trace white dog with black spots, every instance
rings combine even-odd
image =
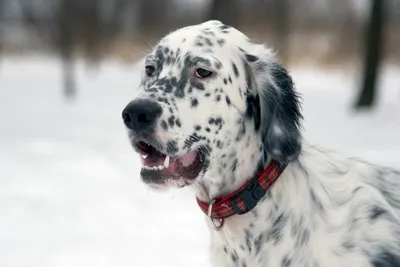
[[[141,171],[141,179],[155,190],[171,186],[192,187],[199,202],[208,205],[205,217],[210,225],[211,237],[211,264],[217,267],[400,267],[400,172],[388,168],[376,166],[357,159],[350,159],[330,151],[308,145],[302,140],[300,100],[288,71],[276,62],[274,53],[263,45],[254,43],[241,32],[218,21],[209,21],[198,25],[186,27],[173,32],[164,37],[145,60],[139,96],[129,103],[122,114],[133,147],[142,157],[143,167]],[[255,186],[260,194],[243,201],[219,203],[220,208],[229,207],[235,214],[223,215],[213,215],[213,209],[224,196],[243,196],[248,181],[256,181]],[[265,184],[271,175],[270,171],[263,171],[274,163],[278,171],[277,180],[261,187],[258,182]]]

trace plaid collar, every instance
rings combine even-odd
[[[221,227],[224,219],[236,214],[240,215],[248,212],[252,210],[266,193],[266,192],[273,184],[284,170],[286,166],[275,161],[272,161],[265,170],[246,182],[245,184],[235,191],[228,195],[214,198],[210,203],[204,202],[196,198],[198,204],[204,213],[213,220],[220,220]]]

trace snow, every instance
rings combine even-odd
[[[125,266],[192,267],[208,266],[208,231],[204,218],[196,204],[191,189],[175,190],[164,193],[156,193],[147,189],[138,178],[139,162],[129,146],[120,115],[123,108],[135,94],[139,73],[138,69],[134,66],[109,62],[102,67],[97,75],[86,70],[81,63],[78,67],[79,96],[76,103],[70,104],[61,97],[59,63],[53,59],[27,58],[21,59],[4,59],[0,71],[0,266],[8,267],[21,266],[59,267],[68,266],[106,266],[121,267]],[[344,71],[316,69],[295,69],[292,74],[304,99],[305,135],[307,140],[342,152],[350,156],[360,156],[379,164],[400,167],[400,68],[386,67],[384,76],[380,82],[379,109],[355,116],[350,108],[358,87],[358,75]]]

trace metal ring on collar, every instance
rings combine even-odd
[[[210,203],[208,207],[207,214],[208,218],[209,218],[214,229],[218,231],[219,230],[223,227],[224,221],[223,219],[218,219],[212,218],[212,213],[213,205],[214,205],[216,201],[214,198]]]

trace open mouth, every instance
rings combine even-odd
[[[141,141],[134,144],[135,148],[141,156],[143,165],[141,171],[142,178],[146,183],[160,185],[170,182],[179,181],[179,185],[184,185],[188,182],[195,180],[197,178],[203,167],[204,159],[204,154],[197,151],[192,151],[180,157],[172,157],[162,153],[150,144],[142,141]]]

